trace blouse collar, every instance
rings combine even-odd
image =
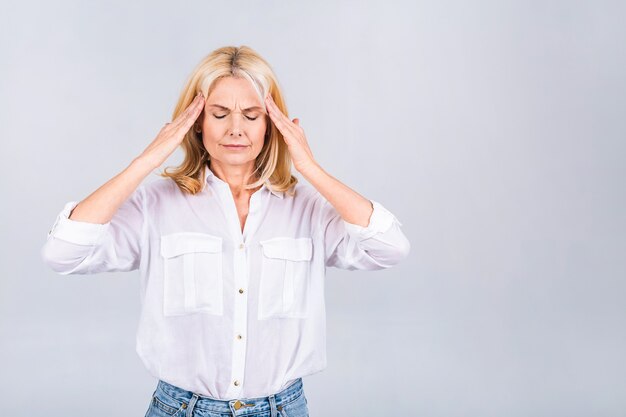
[[[205,183],[209,183],[213,181],[219,181],[225,183],[225,182],[215,175],[212,171],[207,165],[205,168]],[[284,192],[280,191],[273,191],[269,185],[268,187],[269,181],[265,181],[267,182],[263,184],[261,188],[264,188],[268,190],[274,195],[282,199],[284,196]]]

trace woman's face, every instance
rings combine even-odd
[[[259,154],[264,144],[264,138],[267,127],[267,114],[255,91],[248,80],[241,78],[227,77],[217,81],[215,87],[205,102],[205,108],[197,120],[202,128],[203,143],[209,154],[211,159],[225,165],[245,165],[250,164],[254,168],[254,161]],[[242,145],[239,147],[228,147],[228,145]]]

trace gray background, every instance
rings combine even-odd
[[[0,16],[0,144],[3,158],[0,305],[0,414],[16,416],[143,416],[157,382],[143,367],[134,349],[139,310],[138,272],[61,277],[44,266],[38,252],[65,201],[82,199],[120,171],[149,144],[170,116],[184,80],[200,59],[218,46],[247,44],[261,53],[276,70],[292,116],[299,117],[316,158],[326,170],[368,198],[380,201],[400,219],[413,248],[409,260],[386,271],[327,271],[328,369],[303,379],[312,416],[626,416],[625,150],[626,58],[623,2],[522,1],[344,2],[114,2],[2,2]],[[177,151],[162,167],[177,164],[181,155]]]

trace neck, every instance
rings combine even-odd
[[[254,163],[252,160],[251,164],[243,165],[225,165],[215,161],[211,160],[208,167],[213,173],[217,177],[228,184],[231,191],[234,197],[238,197],[246,195],[249,196],[260,187],[253,189],[245,189],[244,187],[255,180],[252,176],[254,169]]]

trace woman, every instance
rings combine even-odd
[[[146,416],[209,416],[215,414],[258,416],[308,416],[308,409],[301,378],[326,368],[324,283],[325,267],[372,270],[392,267],[406,257],[411,247],[396,217],[376,201],[368,200],[324,171],[314,158],[298,119],[289,120],[276,77],[268,63],[248,46],[218,48],[199,63],[187,81],[173,115],[150,145],[117,175],[80,202],[67,202],[58,217],[41,252],[45,262],[59,274],[82,274],[140,269],[142,307],[137,338],[137,352],[150,373],[159,379]],[[141,184],[181,144],[185,154],[181,165],[155,182]],[[303,185],[291,173],[291,163],[313,186]]]

